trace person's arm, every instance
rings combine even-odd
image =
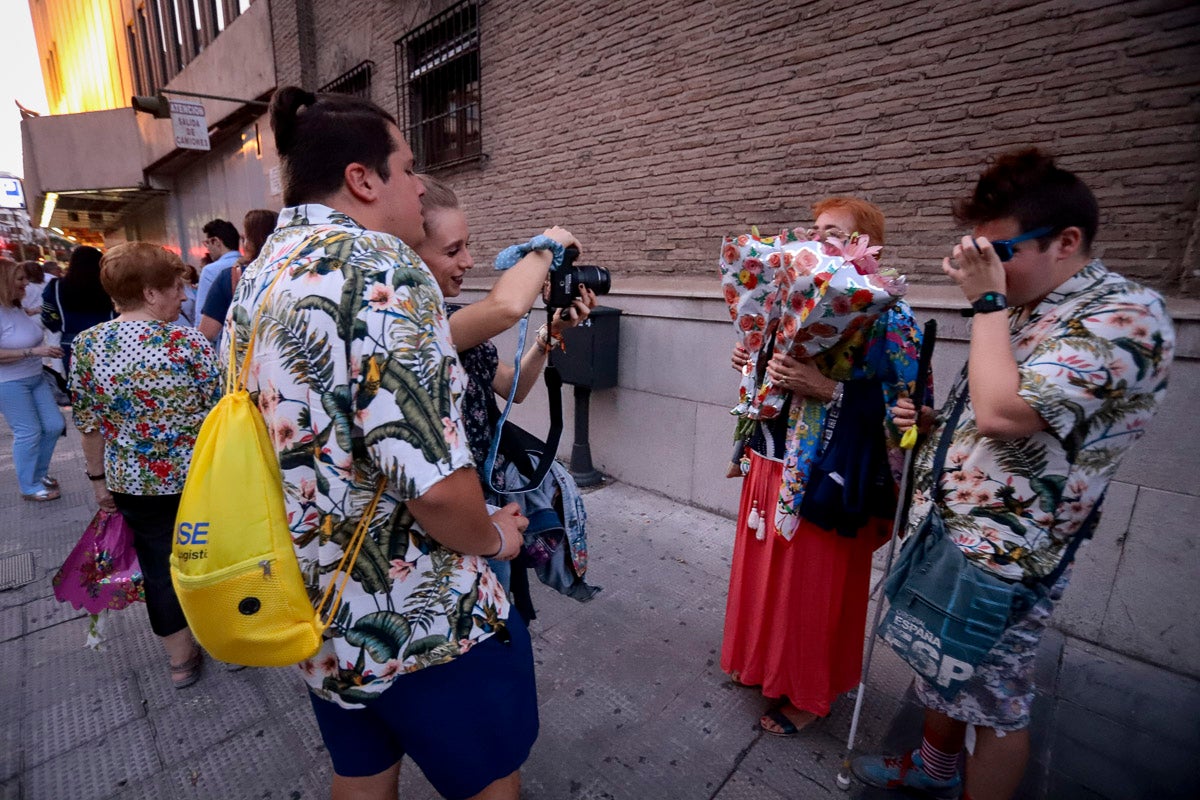
[[[417,326],[410,318],[389,315],[364,304],[351,344],[352,357],[364,365],[350,381],[368,456],[385,475],[398,475],[408,478],[393,488],[398,499],[405,501],[426,533],[442,545],[459,553],[507,559],[514,557],[523,542],[521,534],[528,523],[514,503],[489,517],[461,421],[454,421],[448,386],[436,387],[422,383],[408,365],[413,358],[436,362],[434,372],[448,376],[447,362],[451,361],[444,322],[432,329]],[[397,294],[406,293],[415,307],[441,310],[442,296],[431,279],[397,288]],[[403,353],[385,344],[401,336],[412,346]]]
[[[202,313],[198,329],[208,341],[212,342],[216,341],[222,329],[222,323],[205,314]]]
[[[219,336],[231,305],[233,293],[232,284],[232,267],[219,271],[216,279],[211,283],[208,293],[203,305],[199,307],[201,314],[200,323],[197,327],[210,342],[216,342]]]
[[[85,470],[94,493],[95,498],[100,508],[107,511],[116,511],[117,507],[110,492],[107,487],[104,466],[104,441],[100,430],[93,430],[82,433],[82,444],[85,462]]]
[[[0,364],[7,364],[19,362],[30,357],[47,358],[59,358],[63,355],[61,348],[53,345],[38,345],[33,347],[14,349],[0,349]]]
[[[544,324],[538,331],[534,342],[522,358],[520,377],[513,402],[521,403],[536,383],[541,373],[550,352],[561,337],[563,330],[580,325],[587,319],[596,304],[596,295],[585,287],[581,287],[581,297],[576,299],[569,310],[569,320],[562,320],[560,315],[556,314],[548,331]],[[506,397],[511,389],[514,369],[506,363],[500,362],[498,366],[492,387],[497,394]]]
[[[515,266],[501,273],[491,291],[481,300],[459,310],[450,318],[451,334],[457,350],[462,351],[475,346],[512,327],[528,312],[542,291],[552,263],[552,254],[548,251],[532,251],[518,262]],[[556,226],[543,233],[564,246],[579,246],[574,236],[568,231]]]
[[[460,553],[509,560],[517,554],[523,542],[523,532],[528,522],[520,513],[517,504],[511,503],[489,516],[486,509],[478,476],[474,468],[467,467],[458,470],[435,484],[420,496],[407,501],[407,506],[424,531],[443,546]]]
[[[1003,311],[976,314],[973,318],[968,360],[968,384],[976,427],[981,435],[1002,440],[1025,438],[1047,427],[1047,422],[1020,396],[1020,373],[1011,349],[1008,312]],[[1006,293],[1006,278],[1003,266],[987,238],[966,236],[953,250],[953,263],[949,257],[943,260],[943,272],[958,284],[968,301],[972,303],[987,292]]]

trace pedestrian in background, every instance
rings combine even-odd
[[[263,245],[275,228],[278,214],[274,211],[263,209],[254,209],[246,213],[244,220],[243,253],[237,262],[221,270],[213,281],[203,308],[198,326],[203,334],[211,341],[216,341],[221,333],[234,292],[245,267],[257,259]]]
[[[203,226],[204,242],[210,262],[202,267],[198,283],[195,307],[202,311],[208,294],[219,273],[226,268],[236,264],[240,256],[240,235],[237,229],[231,222],[218,218],[210,221]]]
[[[197,309],[195,304],[199,271],[193,266],[184,262],[184,272],[183,276],[185,297],[181,307],[180,315],[174,323],[186,327],[197,327],[198,321]]]
[[[24,499],[42,502],[57,499],[60,495],[58,481],[48,475],[52,454],[65,425],[49,384],[42,377],[42,358],[57,358],[63,353],[59,347],[44,344],[44,329],[39,319],[27,313],[22,306],[28,279],[24,267],[11,260],[0,258],[0,410],[13,433],[13,459],[20,492]]]
[[[1043,631],[1071,576],[1066,553],[1094,526],[1101,501],[1126,452],[1141,435],[1164,397],[1174,346],[1173,326],[1160,295],[1108,270],[1091,252],[1100,214],[1094,195],[1077,176],[1056,166],[1051,156],[1031,148],[1004,154],[978,179],[973,195],[955,208],[958,221],[974,226],[943,261],[943,269],[974,309],[966,373],[952,389],[944,412],[928,442],[950,435],[945,471],[935,468],[935,447],[924,447],[917,458],[909,535],[916,534],[932,514],[941,516],[947,538],[962,552],[961,569],[986,571],[991,577],[1028,586],[1051,583],[1037,602],[1007,628],[956,694],[949,700],[922,676],[916,679],[916,695],[926,708],[921,748],[898,757],[864,756],[852,761],[853,772],[872,787],[917,789],[935,797],[1008,800],[1020,786],[1028,757],[1030,713],[1034,695],[1033,665]],[[975,746],[966,763],[965,788],[957,770],[968,723],[976,728]],[[911,402],[895,421],[906,428],[917,421]],[[948,432],[948,417],[959,421]]]
[[[184,264],[175,254],[151,243],[132,242],[113,247],[103,258],[100,278],[122,312],[116,319],[91,327],[77,337],[70,379],[75,424],[82,434],[86,473],[100,509],[120,511],[134,534],[134,545],[144,577],[146,605],[152,630],[160,639],[169,659],[170,678],[175,688],[186,688],[199,678],[203,653],[191,635],[171,581],[169,564],[176,513],[199,427],[221,391],[212,348],[197,330],[175,325],[184,297]]]
[[[32,315],[40,314],[42,303],[42,296],[47,280],[47,274],[42,265],[36,261],[26,261],[21,264],[26,274],[28,284],[26,288],[22,306],[26,312]]]
[[[70,374],[73,341],[79,333],[103,321],[111,320],[115,315],[112,302],[100,279],[101,250],[87,246],[79,246],[72,251],[64,278],[49,280],[44,291],[41,315],[46,329],[61,334],[60,344],[66,373]]]

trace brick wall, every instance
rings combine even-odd
[[[1093,186],[1103,210],[1098,251],[1111,266],[1172,293],[1196,291],[1197,247],[1188,248],[1200,199],[1200,8],[1187,0],[996,1],[947,3],[905,0],[850,4],[821,1],[750,5],[732,0],[701,2],[491,0],[482,7],[485,162],[442,175],[460,192],[470,215],[478,260],[489,260],[500,247],[558,222],[572,229],[584,242],[589,260],[626,274],[711,275],[719,236],[756,224],[765,230],[808,221],[811,201],[832,193],[855,193],[879,203],[888,215],[891,261],[921,280],[940,276],[937,265],[958,232],[948,215],[951,202],[969,189],[988,155],[1014,145],[1044,145]],[[396,113],[394,40],[447,4],[347,0],[315,4],[318,85],[368,57],[376,62],[374,98]]]

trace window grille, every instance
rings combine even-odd
[[[324,93],[339,93],[346,94],[369,100],[371,95],[371,88],[372,76],[375,65],[373,61],[365,60],[337,78],[321,87],[318,91]]]
[[[482,153],[480,46],[478,0],[464,0],[414,30],[396,42],[397,86],[401,113],[406,133],[419,170],[432,170],[478,159]]]

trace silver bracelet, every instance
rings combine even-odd
[[[498,534],[500,539],[500,543],[496,552],[490,555],[486,555],[485,558],[491,559],[495,559],[500,556],[504,549],[506,543],[503,531],[498,524],[493,519],[492,523]]]

